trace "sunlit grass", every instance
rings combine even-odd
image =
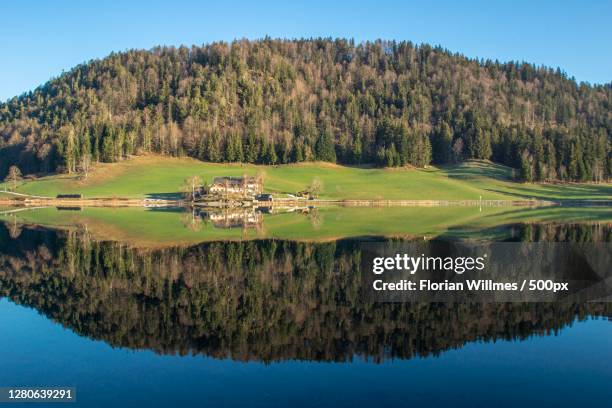
[[[265,176],[264,186],[268,192],[293,193],[304,189],[316,177],[323,182],[322,198],[339,199],[444,200],[511,199],[605,199],[612,200],[612,186],[608,184],[524,184],[511,181],[511,168],[486,162],[472,162],[460,165],[440,168],[432,167],[425,169],[401,168],[387,169],[350,167],[321,163],[306,163],[277,166],[260,166],[245,164],[221,164],[207,163],[187,158],[176,158],[152,156],[142,156],[112,164],[100,164],[86,181],[75,175],[50,176],[22,183],[17,188],[18,192],[52,197],[59,193],[80,193],[87,197],[104,197],[163,198],[179,196],[181,185],[186,177],[197,175],[209,183],[213,177],[222,175],[239,176],[245,174],[253,175],[261,171]]]

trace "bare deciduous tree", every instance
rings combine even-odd
[[[319,195],[323,190],[323,182],[317,177],[315,177],[307,188],[307,190],[312,198],[317,198]]]
[[[256,182],[260,187],[263,186],[264,180],[266,175],[264,170],[258,170],[256,174],[255,179]]]
[[[20,169],[16,166],[14,165],[9,168],[9,169],[8,173],[5,179],[6,182],[9,182],[13,184],[13,192],[16,188],[17,183],[22,177],[22,173]]]
[[[202,179],[198,176],[191,176],[186,178],[183,185],[181,186],[181,190],[185,195],[186,198],[191,200],[191,201],[195,200],[196,196],[196,192],[198,191],[202,184]]]
[[[248,175],[246,173],[242,175],[241,182],[242,192],[243,196],[245,196],[247,195],[247,191],[249,179]]]
[[[84,179],[87,179],[89,173],[91,169],[92,162],[91,160],[91,156],[88,152],[81,157],[79,165],[79,169],[81,172]]]

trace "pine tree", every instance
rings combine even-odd
[[[326,130],[322,132],[317,140],[315,147],[315,156],[316,160],[326,161],[334,163],[336,162],[336,157],[334,145],[330,132]]]
[[[451,128],[446,122],[442,122],[432,135],[432,142],[431,140],[433,162],[439,164],[449,163],[452,159],[452,139],[453,137]]]
[[[216,129],[208,138],[207,141],[206,152],[207,160],[211,162],[221,162],[222,160],[221,150],[220,143],[220,137],[219,133]]]

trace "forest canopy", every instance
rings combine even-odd
[[[440,48],[406,42],[382,41],[359,43],[342,39],[244,40],[190,47],[158,47],[151,50],[131,50],[82,64],[28,93],[0,104],[0,178],[15,164],[23,173],[78,172],[84,162],[115,162],[129,156],[148,153],[192,157],[211,162],[241,162],[277,164],[317,160],[347,164],[375,164],[381,166],[417,166],[453,163],[471,159],[487,159],[516,168],[517,178],[527,181],[606,181],[612,172],[611,136],[612,132],[612,83],[601,85],[579,84],[560,70],[523,63],[470,59]]]

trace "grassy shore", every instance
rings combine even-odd
[[[243,164],[221,164],[207,163],[187,158],[176,158],[152,156],[139,156],[119,163],[98,165],[86,180],[74,175],[55,175],[23,182],[17,187],[17,192],[52,197],[59,193],[81,193],[85,197],[172,198],[179,196],[180,187],[186,177],[197,175],[209,183],[216,176],[264,173],[265,191],[276,193],[295,193],[305,188],[316,177],[324,183],[321,198],[335,199],[438,200],[512,199],[569,200],[612,200],[612,184],[524,184],[511,181],[511,168],[486,162],[471,162],[460,165],[440,168],[414,169],[401,168],[387,169],[350,167],[324,163],[306,163],[276,166],[262,166]]]

